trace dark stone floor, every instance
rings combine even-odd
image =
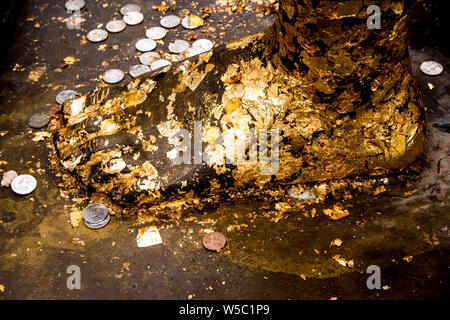
[[[57,4],[42,0],[35,0],[26,3],[0,77],[0,132],[7,130],[7,134],[0,137],[0,169],[34,174],[39,184],[34,193],[23,197],[15,195],[9,188],[0,188],[0,299],[188,299],[331,299],[421,299],[449,297],[450,210],[450,74],[450,56],[445,51],[412,41],[410,53],[414,73],[421,88],[429,116],[427,148],[420,173],[411,176],[406,183],[387,183],[386,192],[375,196],[362,193],[342,202],[351,214],[342,220],[332,221],[321,215],[313,219],[294,210],[278,221],[267,212],[267,202],[256,200],[229,200],[204,211],[192,210],[191,219],[153,221],[159,228],[164,244],[152,247],[138,248],[135,241],[138,229],[146,225],[138,217],[122,218],[114,217],[106,228],[94,231],[82,226],[73,229],[68,217],[74,202],[61,195],[63,180],[51,169],[48,156],[51,152],[48,139],[36,142],[31,140],[36,135],[25,125],[29,116],[53,106],[55,94],[64,89],[75,89],[82,93],[88,92],[100,84],[99,76],[107,68],[120,68],[124,71],[137,62],[133,42],[144,36],[144,26],[157,25],[160,14],[150,7],[158,2],[139,0],[133,1],[142,5],[145,19],[141,25],[129,27],[122,33],[110,35],[103,50],[98,44],[85,43],[81,37],[100,23],[106,24],[125,2],[117,1],[87,1],[80,30],[69,30],[63,20],[68,17],[62,0]],[[193,35],[214,39],[218,44],[252,33],[269,25],[274,17],[255,14],[255,2],[244,2],[248,6],[243,11],[230,14],[219,8],[208,18],[205,28],[187,32],[180,26],[165,38],[164,50],[171,39]],[[228,239],[227,249],[219,254],[206,251],[200,243],[205,229],[213,229],[224,233]],[[374,264],[380,266],[383,290],[368,290],[366,286],[366,268]],[[444,64],[445,72],[437,77],[426,77],[418,69],[420,62],[432,59]],[[202,8],[214,6],[213,0],[203,0],[199,2],[178,1],[177,15],[184,9],[200,15]],[[66,268],[77,264],[81,269],[81,290],[68,290]],[[333,259],[336,254],[355,263],[354,267],[342,266]],[[37,82],[28,79],[31,70],[43,71]],[[329,199],[324,203],[316,205],[318,213],[324,207],[332,206],[337,200]],[[65,67],[62,58],[73,56],[80,60]],[[330,242],[338,237],[343,241],[342,247],[330,247]],[[240,229],[226,228],[231,225],[241,225]]]

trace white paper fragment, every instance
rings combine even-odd
[[[144,247],[153,246],[158,244],[162,244],[162,239],[158,230],[156,226],[151,226],[151,227],[139,229],[136,241],[137,241],[137,246],[140,247]]]

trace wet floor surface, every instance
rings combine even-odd
[[[117,10],[126,2],[114,1],[90,1],[82,13],[81,30],[68,30],[65,20],[68,16],[61,2],[57,6],[40,0],[26,4],[6,63],[1,74],[0,113],[0,132],[8,132],[0,137],[0,169],[32,174],[38,181],[38,188],[28,196],[17,196],[8,188],[0,188],[0,299],[7,299],[281,299],[397,299],[444,298],[449,296],[450,210],[450,112],[450,56],[437,49],[412,44],[410,51],[414,74],[420,85],[429,116],[427,148],[420,171],[400,180],[390,178],[381,194],[354,192],[346,199],[330,196],[322,203],[297,206],[289,199],[231,199],[203,208],[186,209],[179,219],[155,219],[139,216],[121,217],[115,215],[104,229],[91,230],[82,225],[73,229],[69,216],[74,207],[81,208],[90,202],[83,195],[67,197],[64,191],[64,181],[51,166],[49,157],[53,152],[48,138],[36,139],[43,130],[31,130],[25,122],[36,112],[50,109],[58,92],[67,88],[86,93],[102,83],[98,76],[110,67],[125,70],[137,62],[134,46],[136,40],[145,37],[145,27],[156,26],[161,13],[143,4],[144,22],[139,26],[128,26],[124,32],[110,35],[108,40],[99,44],[88,43],[83,37],[90,30],[120,15]],[[252,33],[270,24],[273,17],[256,13],[256,3],[250,2],[241,11],[231,12],[222,7],[228,1],[202,1],[196,6],[187,1],[179,1],[175,14],[202,14],[204,8],[214,8],[204,27],[193,31],[186,31],[180,26],[166,37],[158,49],[165,50],[170,40],[192,36],[212,38],[217,44]],[[143,248],[136,247],[138,229],[151,225],[158,227],[164,244]],[[221,232],[229,239],[226,248],[218,253],[204,250],[201,239],[209,229]],[[366,285],[368,265],[380,265],[382,290],[369,290]],[[444,66],[444,73],[436,77],[425,76],[419,70],[420,62],[434,59]],[[81,290],[68,290],[66,268],[75,264],[81,268]],[[339,202],[350,212],[349,216],[334,222],[321,213]],[[290,209],[280,211],[276,209],[279,202],[292,204]],[[62,60],[69,56],[80,60],[67,64]],[[343,241],[340,246],[330,245],[335,238]],[[338,262],[337,256],[347,262],[345,266]],[[314,217],[310,216],[314,208],[318,214]]]

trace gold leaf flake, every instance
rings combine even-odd
[[[45,140],[45,138],[49,138],[51,137],[51,133],[50,132],[43,131],[34,133],[35,135],[35,137],[31,139],[33,140],[31,141],[37,142]]]
[[[407,262],[411,262],[413,258],[413,256],[405,256],[407,257],[403,257],[403,260]]]
[[[83,218],[82,215],[82,211],[72,211],[70,214],[70,221],[73,228],[79,227],[80,223]]]
[[[386,189],[384,185],[380,185],[382,186],[377,187],[373,193],[373,195],[377,195],[386,191]]]
[[[68,56],[64,58],[63,61],[66,65],[71,65],[80,60],[72,56]]]
[[[194,15],[189,15],[188,18],[188,24],[192,26],[202,26],[204,25],[204,21],[201,17]]]
[[[337,238],[338,239],[334,239],[330,244],[330,246],[335,246],[340,247],[342,245],[343,241],[341,239]]]
[[[28,79],[34,82],[38,81],[43,74],[44,74],[47,69],[47,67],[46,66],[40,67],[39,67],[29,72]]]
[[[338,203],[332,207],[334,208],[332,209],[324,209],[323,212],[326,215],[331,219],[333,220],[337,220],[345,217],[349,215],[349,214],[348,210],[344,209],[340,203]]]

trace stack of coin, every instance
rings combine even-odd
[[[86,226],[92,229],[96,229],[101,228],[105,226],[109,223],[110,219],[110,214],[109,216],[108,208],[104,205],[100,203],[94,203],[89,205],[84,209],[82,214],[84,222]]]

